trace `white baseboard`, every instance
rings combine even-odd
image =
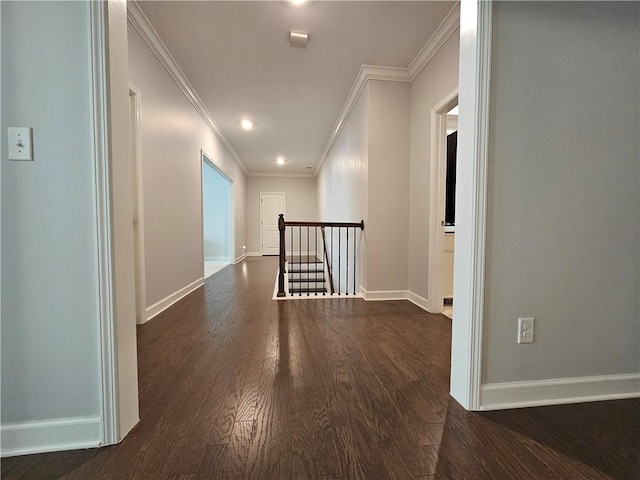
[[[199,279],[184,287],[147,308],[146,311],[146,318],[145,323],[153,318],[190,293],[204,284],[204,278],[199,278]]]
[[[429,309],[429,300],[418,295],[413,292],[406,290],[373,291],[367,291],[364,287],[360,286],[360,294],[366,301],[378,301],[401,300],[407,300],[428,312],[431,313]]]
[[[631,398],[640,397],[640,374],[624,374],[600,376],[554,379],[533,381],[486,384],[481,387],[480,404],[482,410],[493,410],[585,402]]]
[[[409,291],[405,290],[374,291],[367,291],[364,287],[360,286],[360,295],[367,301],[378,301],[401,300],[407,300]]]
[[[248,255],[249,254],[245,253],[235,259],[234,264],[238,264],[239,263],[245,259],[246,259]]]
[[[248,257],[257,257],[262,256],[262,253],[260,252],[247,252],[245,255]]]
[[[408,290],[408,294],[407,299],[414,304],[426,311],[430,313],[432,313],[429,309],[429,300],[416,294]]]
[[[0,425],[2,451],[0,451],[0,456],[5,457],[38,453],[91,448],[97,448],[101,441],[101,424],[100,417],[79,417],[73,418],[39,421],[12,423]]]

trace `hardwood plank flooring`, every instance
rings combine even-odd
[[[239,265],[230,266],[208,278],[202,287],[138,329],[140,423],[120,444],[104,448],[6,458],[1,461],[2,479],[126,480],[299,479],[571,479],[640,479],[640,403],[638,399],[481,413],[464,411],[448,394],[450,361],[451,321],[444,316],[428,314],[409,302],[368,302],[358,299],[271,301],[278,258],[249,258]]]

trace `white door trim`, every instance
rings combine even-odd
[[[229,181],[228,196],[229,194],[229,264],[232,265],[235,263],[236,256],[235,233],[235,183],[227,176],[223,174]]]
[[[285,221],[286,219],[286,197],[285,192],[260,192],[260,215],[259,219],[260,243],[260,255],[264,255],[263,229],[263,197],[266,195],[283,195],[283,214],[285,214]]]
[[[211,167],[228,181],[229,208],[229,264],[233,264],[236,258],[235,245],[235,204],[234,200],[235,196],[235,186],[234,182],[214,160],[201,148],[201,170],[200,168],[201,179],[200,183],[201,187],[201,227],[203,247],[202,249],[203,257],[203,278],[205,278],[204,265],[204,179],[202,169],[205,163]]]
[[[134,232],[137,243],[138,262],[135,266],[137,278],[136,287],[136,293],[138,310],[136,314],[139,324],[147,322],[146,301],[146,282],[145,259],[144,222],[143,166],[143,161],[141,139],[141,92],[135,85],[130,82],[129,87],[130,107],[133,103],[133,124],[131,129],[133,134],[131,141],[134,143],[133,147],[134,157],[133,161],[134,169],[134,185],[135,189],[134,202],[134,214],[137,218],[134,227]],[[133,96],[133,102],[131,102]]]
[[[458,103],[458,87],[448,94],[437,104],[431,109],[431,141],[429,203],[428,288],[429,311],[433,313],[440,313],[443,309],[443,272],[444,228],[441,222],[444,220],[446,177],[446,113]]]
[[[91,104],[94,187],[94,194],[97,276],[97,313],[100,334],[99,345],[101,368],[101,399],[100,406],[101,444],[105,445],[117,443],[120,438],[117,375],[117,362],[113,289],[111,207],[108,118],[108,84],[106,67],[108,60],[106,49],[106,13],[107,4],[102,2],[90,2],[91,54],[91,64],[92,93]]]
[[[461,0],[461,29],[459,71],[459,114],[456,204],[456,222],[454,278],[455,319],[452,323],[451,395],[467,410],[477,410],[481,408],[480,400],[485,268],[487,197],[488,132],[490,89],[492,18],[492,0]]]

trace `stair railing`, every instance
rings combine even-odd
[[[327,245],[326,235],[325,230],[325,226],[321,226],[321,232],[322,236],[324,257],[329,281],[330,294],[332,295],[335,290],[335,286],[334,285],[332,272],[331,263],[328,252]]]
[[[280,214],[278,219],[279,239],[279,267],[278,284],[278,288],[277,297],[283,297],[286,295],[285,290],[284,274],[286,266],[285,234],[285,223],[283,214]]]
[[[364,230],[364,220],[358,223],[342,222],[288,222],[284,220],[284,215],[280,213],[278,221],[280,249],[277,297],[287,296],[287,282],[290,295],[327,295],[327,289],[325,285],[328,281],[329,295],[357,295],[357,259],[358,239],[357,230]],[[328,278],[324,278],[325,268]]]

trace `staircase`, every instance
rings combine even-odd
[[[288,286],[289,295],[308,295],[327,294],[327,289],[324,271],[324,261],[313,257],[312,259],[305,259],[304,262],[294,260],[287,262]]]
[[[279,214],[278,219],[279,245],[279,263],[275,298],[342,296],[356,295],[358,246],[364,227],[364,221],[356,222],[286,222],[283,214]]]

